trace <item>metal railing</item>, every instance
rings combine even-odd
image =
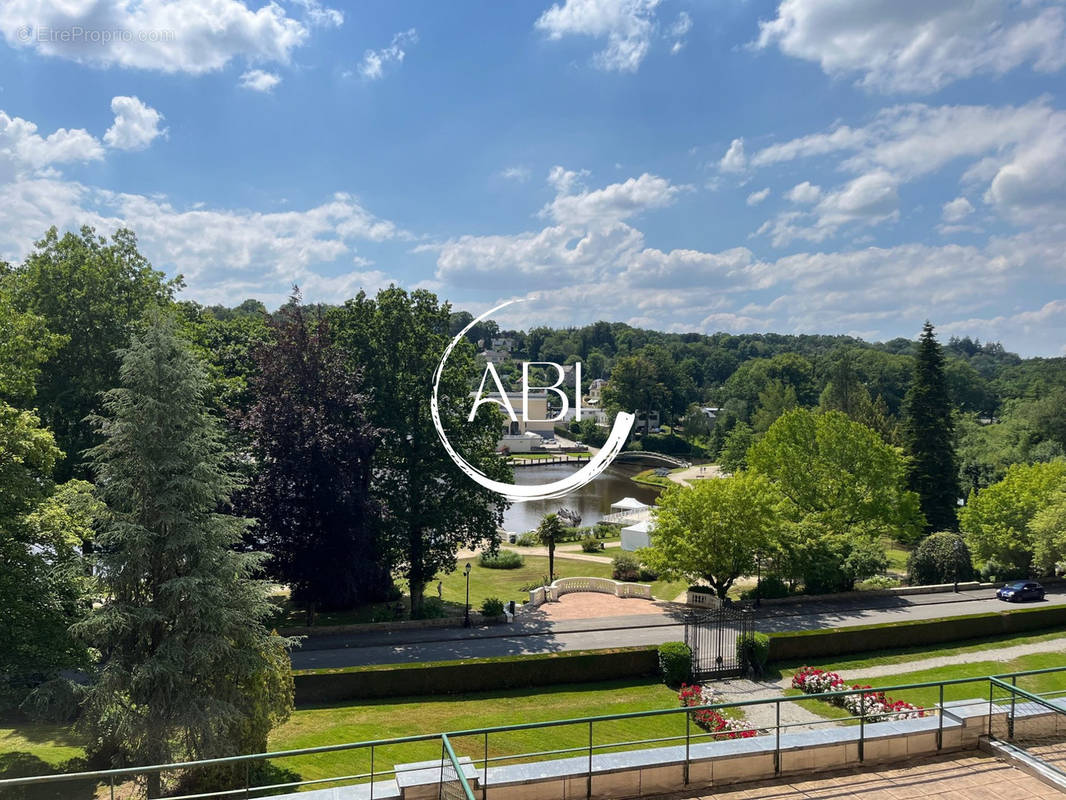
[[[418,761],[412,751],[431,742],[439,743],[441,798],[477,799],[454,748],[461,742],[477,770],[477,784],[483,799],[493,776],[490,767],[568,757],[582,759],[590,797],[595,755],[665,746],[683,746],[686,784],[693,744],[745,734],[775,737],[774,758],[775,773],[781,772],[781,735],[796,729],[811,729],[818,725],[857,725],[859,761],[863,761],[867,726],[892,715],[892,711],[870,715],[861,703],[859,715],[832,716],[805,722],[781,722],[784,704],[820,703],[853,695],[935,689],[938,702],[922,709],[925,716],[937,716],[937,750],[943,749],[945,689],[970,683],[979,686],[972,699],[981,699],[980,685],[987,684],[990,708],[1006,709],[1013,719],[1012,696],[1047,704],[1047,697],[1019,689],[1017,681],[1027,677],[1066,672],[1066,667],[1049,668],[985,676],[708,704],[703,705],[497,726],[167,764],[6,779],[0,780],[0,798],[8,788],[94,781],[114,798],[118,786],[156,774],[191,774],[200,769],[234,768],[244,776],[235,778],[229,788],[168,796],[172,800],[195,800],[212,797],[261,797],[269,793],[329,785],[369,783],[369,797],[374,799],[376,782],[403,775],[402,761]],[[340,752],[352,752],[348,763],[364,766],[336,775],[307,778],[292,774],[293,780],[253,781],[253,768],[267,763]],[[702,730],[694,725],[694,712],[715,711],[725,716],[768,705],[774,706],[774,724],[739,728],[727,733]],[[536,740],[557,746],[502,754],[492,743],[527,732],[543,732]],[[651,738],[616,729],[628,721],[644,725],[658,718],[677,721]],[[1009,693],[996,702],[995,689]],[[402,750],[387,759],[381,753]],[[425,765],[405,768],[426,770]]]
[[[990,678],[989,736],[1001,735],[997,737],[1009,742],[1039,761],[1044,768],[1051,770],[1066,781],[1066,703],[1055,703],[1054,698],[1066,695],[1066,690],[1037,694],[1017,687],[1017,679],[1012,677],[1010,683],[998,678]],[[993,708],[1005,716],[1003,730],[996,730],[993,721]],[[998,688],[1000,695],[997,702],[995,695]]]

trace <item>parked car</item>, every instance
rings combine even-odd
[[[1045,596],[1045,590],[1042,585],[1034,581],[1017,581],[1005,585],[997,591],[997,598],[1010,602],[1018,602],[1026,600],[1043,600]]]

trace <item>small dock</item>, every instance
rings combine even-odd
[[[507,463],[513,466],[519,467],[524,466],[537,466],[568,463],[584,463],[591,460],[591,454],[562,454],[556,455],[552,454],[533,458],[524,458],[512,455],[507,457]]]

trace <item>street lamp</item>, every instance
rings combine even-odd
[[[468,561],[465,566],[464,571],[466,578],[466,598],[464,622],[464,627],[471,627],[470,617],[469,586],[470,575],[472,567],[471,562]]]
[[[959,563],[963,553],[963,543],[961,537],[957,537],[954,544],[954,592],[958,594],[959,572]]]

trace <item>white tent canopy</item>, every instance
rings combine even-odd
[[[621,549],[627,551],[633,551],[651,546],[651,539],[650,534],[654,528],[654,523],[648,519],[623,528],[621,531]]]
[[[649,508],[648,505],[632,497],[626,497],[621,500],[611,504],[611,509],[617,511],[636,511]]]

